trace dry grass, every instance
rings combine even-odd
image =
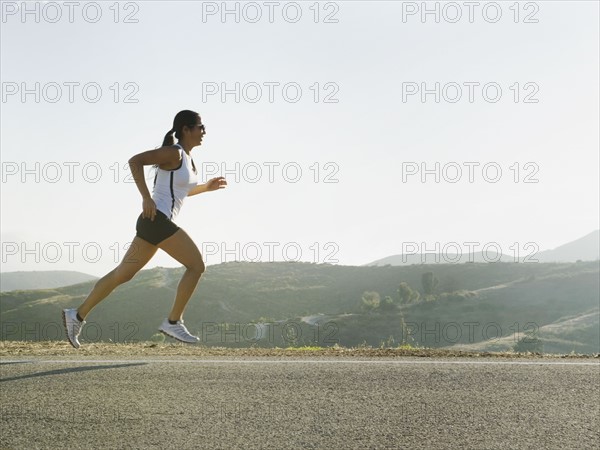
[[[396,357],[424,357],[447,358],[461,357],[476,358],[537,358],[541,359],[558,358],[572,358],[585,359],[600,358],[599,354],[593,355],[567,354],[569,355],[502,352],[481,352],[419,348],[378,348],[366,347],[348,348],[338,347],[260,348],[256,347],[242,348],[209,347],[201,345],[189,345],[177,343],[163,343],[145,342],[124,344],[120,343],[98,343],[82,344],[81,349],[74,349],[67,342],[59,341],[33,342],[23,341],[0,341],[0,357],[14,357],[21,356],[34,357],[57,356],[113,356],[118,357],[147,356],[156,357],[160,356],[227,357],[322,357],[383,357],[387,358]]]

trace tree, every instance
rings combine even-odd
[[[379,309],[382,311],[390,311],[395,309],[396,307],[393,300],[390,296],[386,296],[382,302],[380,302]]]
[[[427,272],[422,275],[422,279],[423,291],[426,296],[430,296],[434,295],[436,289],[440,281],[434,276],[433,272]]]
[[[400,304],[406,304],[418,301],[420,297],[419,291],[414,291],[408,284],[407,282],[401,282],[397,291],[400,299]]]
[[[362,296],[361,301],[361,308],[363,311],[370,312],[376,309],[380,306],[380,296],[378,292],[372,291],[365,291]]]

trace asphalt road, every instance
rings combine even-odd
[[[1,418],[0,423],[0,448],[279,448],[471,448],[475,449],[538,448],[597,448],[600,441],[600,363],[596,360],[495,360],[406,358],[337,359],[333,358],[147,358],[104,358],[47,357],[41,358],[3,358],[0,367]]]

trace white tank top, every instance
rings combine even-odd
[[[152,196],[158,210],[164,213],[170,220],[174,220],[178,214],[185,198],[191,189],[197,186],[199,178],[192,159],[183,149],[181,145],[174,144],[178,146],[181,158],[179,167],[172,170],[166,170],[158,168],[154,180],[154,184]]]

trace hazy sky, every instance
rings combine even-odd
[[[2,270],[77,270],[100,276],[115,267],[135,233],[135,222],[141,210],[141,195],[128,177],[127,160],[134,154],[159,147],[177,112],[188,108],[200,113],[208,132],[203,144],[191,153],[204,179],[225,175],[228,188],[187,198],[176,222],[193,237],[209,265],[232,260],[293,260],[359,265],[402,251],[415,242],[426,252],[453,243],[476,243],[476,250],[490,244],[508,255],[532,253],[531,241],[542,251],[581,237],[599,227],[599,64],[598,2],[503,2],[453,3],[427,2],[428,13],[423,15],[422,2],[153,2],[77,3],[73,6],[51,2],[2,2],[1,59],[2,98],[1,121],[2,190],[1,197]],[[180,265],[160,251],[146,267]]]

